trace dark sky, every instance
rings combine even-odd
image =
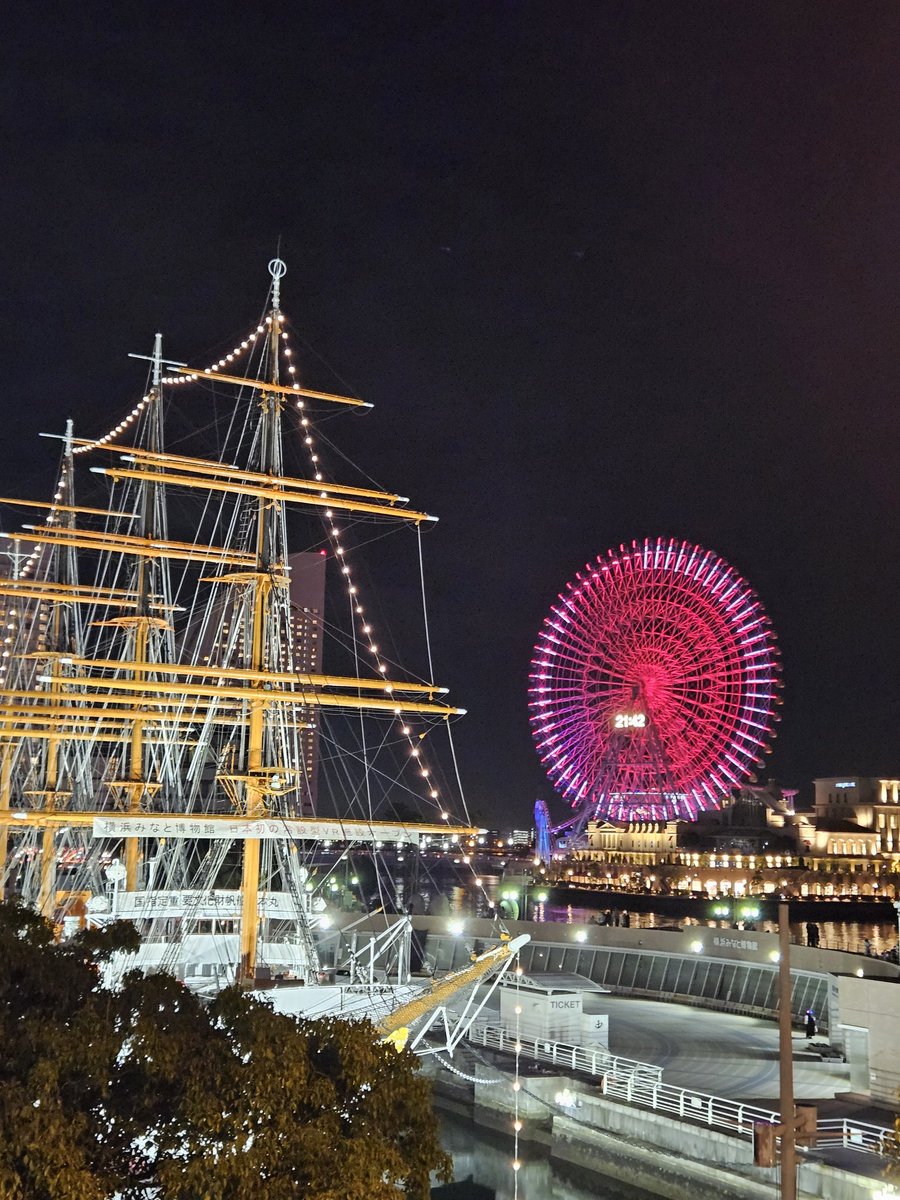
[[[6,15],[3,60],[2,292],[0,406],[4,487],[42,498],[52,484],[56,452],[36,435],[72,415],[81,435],[100,434],[139,397],[144,377],[125,354],[147,350],[158,327],[171,354],[201,360],[257,318],[278,238],[289,266],[283,305],[311,348],[303,367],[312,386],[354,388],[377,408],[328,428],[376,478],[442,518],[426,542],[436,674],[471,715],[456,730],[466,793],[484,817],[524,824],[536,796],[551,797],[528,731],[525,687],[536,633],[558,591],[587,560],[624,540],[669,534],[705,544],[730,561],[760,593],[781,639],[786,700],[771,769],[786,784],[806,786],[815,775],[900,771],[898,677],[900,352],[900,6],[889,2],[610,3],[332,3],[280,5],[18,5]]]

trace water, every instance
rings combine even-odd
[[[897,948],[898,942],[898,926],[895,920],[816,920],[819,930],[821,948],[864,954],[866,938],[870,941],[872,954],[879,956]],[[497,904],[502,886],[496,877],[483,877],[481,887],[472,884],[446,887],[432,894],[430,912],[441,903],[447,912],[464,916],[491,916],[487,899]],[[645,929],[673,929],[700,926],[712,928],[730,928],[729,923],[702,915],[712,908],[713,901],[698,901],[699,916],[676,916],[667,911],[637,912],[628,910],[628,894],[615,896],[615,904],[621,912],[629,911],[630,927]],[[595,905],[557,905],[527,901],[527,914],[522,912],[522,918],[538,922],[565,924],[587,923],[614,904],[605,896],[596,898]],[[806,945],[806,920],[791,923],[792,942]],[[755,925],[756,930],[777,934],[777,923],[770,920],[758,920]]]
[[[460,1181],[472,1178],[475,1182],[496,1190],[496,1200],[624,1200],[657,1200],[659,1194],[633,1188],[616,1180],[603,1177],[566,1164],[549,1162],[543,1147],[532,1143],[520,1143],[518,1181],[514,1179],[512,1167],[514,1145],[512,1139],[484,1129],[465,1118],[438,1109],[443,1145],[454,1159],[454,1180]]]
[[[866,938],[870,941],[873,954],[879,955],[897,946],[897,924],[892,921],[877,922],[867,921],[819,921],[815,922],[819,928],[821,948],[864,954]],[[730,928],[728,922],[700,917],[673,917],[670,913],[629,913],[631,928],[654,929],[699,927]],[[549,905],[536,905],[535,920],[557,923],[574,924],[586,922],[597,915],[598,910],[575,906],[555,906]],[[796,944],[806,944],[806,921],[790,923],[792,941]],[[777,921],[758,920],[754,927],[759,931],[778,934]]]

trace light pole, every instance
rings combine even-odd
[[[780,1154],[781,1200],[796,1200],[796,1167],[795,1112],[793,1089],[793,1065],[791,1000],[789,907],[787,903],[780,903],[778,908],[779,922],[779,1064],[781,1133],[781,1150]]]

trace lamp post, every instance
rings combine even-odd
[[[795,1113],[793,1089],[793,1054],[792,1041],[789,908],[788,903],[780,903],[778,908],[779,920],[779,1065],[781,1136],[780,1174],[781,1200],[796,1200],[796,1173]]]

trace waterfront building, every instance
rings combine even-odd
[[[586,846],[572,853],[568,876],[574,881],[637,890],[739,897],[757,895],[899,897],[900,893],[900,780],[848,776],[815,780],[816,800],[811,812],[796,808],[796,791],[780,789],[773,781],[766,786],[736,789],[718,812],[705,813],[695,822],[630,822],[598,821],[587,824]]]

